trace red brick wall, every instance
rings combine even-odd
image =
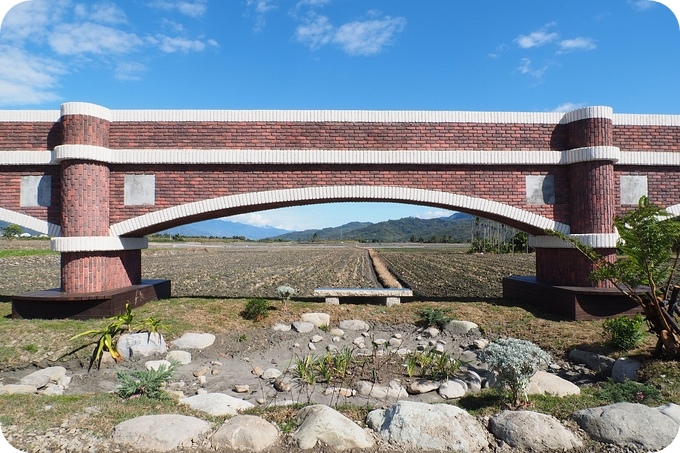
[[[0,122],[0,151],[32,150],[37,151],[43,150],[48,151],[52,149],[57,145],[62,143],[61,123],[39,123],[17,122]]]
[[[141,251],[137,250],[130,251],[100,252],[70,252],[61,254],[61,290],[68,293],[85,293],[102,291],[130,286],[141,282]]]
[[[536,249],[536,279],[553,285],[562,286],[603,287],[612,287],[608,282],[593,283],[589,278],[590,273],[595,270],[595,265],[580,252],[574,249]],[[616,249],[601,249],[597,251],[608,260],[613,262],[616,258]]]
[[[617,146],[623,151],[680,151],[680,128],[668,126],[614,126],[613,131],[613,146]]]

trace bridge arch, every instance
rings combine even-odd
[[[540,234],[546,229],[553,229],[568,235],[570,231],[569,226],[543,216],[502,203],[482,198],[431,190],[401,187],[355,185],[353,186],[321,186],[273,190],[232,195],[195,202],[164,209],[133,218],[111,225],[110,229],[112,236],[136,236],[161,231],[170,227],[205,219],[273,208],[318,203],[357,201],[370,201],[397,202],[430,206],[459,211],[478,215],[498,221],[532,234]]]
[[[0,209],[0,220],[11,224],[15,224],[23,228],[26,228],[48,236],[57,237],[61,235],[61,227],[55,224],[32,216],[1,208]]]

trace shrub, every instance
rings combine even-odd
[[[498,384],[509,388],[512,393],[515,405],[520,406],[528,400],[526,392],[530,378],[539,370],[548,366],[551,362],[551,356],[534,343],[525,340],[509,338],[496,340],[487,346],[483,353],[483,359],[489,366],[491,370],[497,373]]]
[[[286,301],[292,296],[296,293],[296,290],[290,286],[282,285],[277,288],[277,292],[278,296],[281,300],[285,302]]]
[[[438,308],[425,308],[419,312],[420,322],[427,327],[433,326],[437,326],[441,329],[445,328],[443,327],[452,319],[444,311]]]
[[[601,399],[613,403],[626,402],[652,404],[658,404],[662,403],[659,389],[653,386],[647,385],[631,380],[627,380],[621,383],[616,382],[609,378],[596,392],[596,396]]]
[[[242,315],[245,319],[252,320],[256,322],[260,321],[267,317],[269,313],[270,306],[268,301],[264,299],[258,298],[248,299]]]
[[[160,399],[168,398],[162,390],[163,385],[169,382],[175,369],[174,363],[167,367],[163,364],[156,370],[153,369],[141,371],[128,372],[118,371],[117,376],[119,382],[118,395],[124,398],[128,398],[136,396],[145,396],[149,398]]]
[[[640,345],[646,336],[646,325],[645,318],[638,314],[631,318],[624,316],[606,319],[603,323],[603,330],[604,335],[612,345],[623,350],[630,350]]]

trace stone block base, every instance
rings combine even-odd
[[[171,291],[171,282],[167,280],[145,280],[140,284],[114,290],[91,293],[63,293],[59,289],[31,292],[12,296],[12,317],[31,319],[35,318],[50,319],[61,319],[65,318],[80,319],[100,318],[115,316],[124,312],[126,304],[130,304],[132,309],[143,305],[149,301],[169,298]]]

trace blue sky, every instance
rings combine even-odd
[[[84,101],[115,109],[303,109],[565,111],[589,105],[609,105],[618,113],[680,114],[680,31],[677,19],[666,6],[646,0],[514,0],[431,0],[424,2],[409,0],[132,0],[115,1],[33,0],[12,7],[0,29],[0,109],[58,109],[61,102]],[[434,217],[451,213],[424,207],[363,204],[321,205],[263,212],[230,218],[247,223],[297,229],[335,226],[355,220],[374,221],[408,216]]]

